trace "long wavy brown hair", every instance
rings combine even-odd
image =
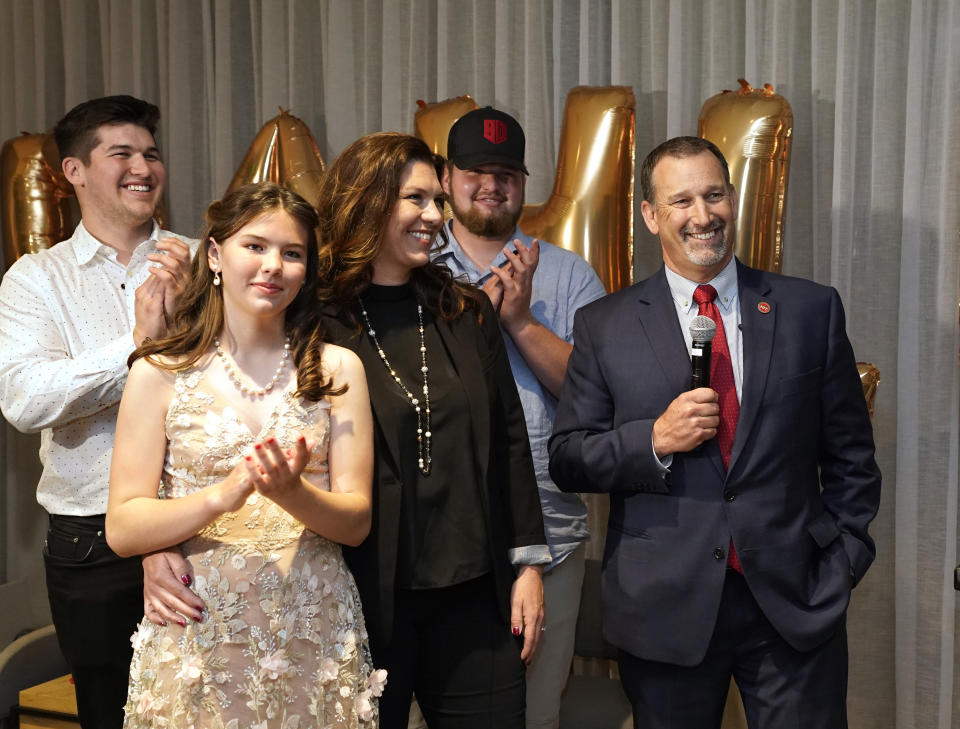
[[[169,371],[182,371],[194,365],[210,351],[224,324],[224,307],[222,287],[213,285],[213,272],[209,267],[207,253],[213,239],[222,243],[261,215],[281,209],[302,225],[307,234],[306,275],[303,287],[285,311],[285,330],[290,338],[294,364],[297,370],[297,395],[312,401],[319,401],[325,394],[341,394],[347,388],[333,389],[331,380],[325,377],[321,367],[324,334],[317,307],[318,274],[317,215],[313,207],[297,194],[273,183],[264,182],[245,185],[210,204],[205,214],[206,224],[201,238],[203,242],[194,258],[191,271],[166,337],[144,342],[129,356],[128,365],[145,356],[153,365]]]
[[[401,176],[409,163],[420,161],[430,164],[441,177],[443,159],[433,153],[423,141],[405,134],[384,132],[364,136],[349,145],[325,172],[318,198],[320,253],[320,299],[337,305],[351,316],[356,324],[355,305],[357,298],[371,283],[374,263],[382,248],[384,229],[399,198]],[[411,285],[418,300],[437,316],[448,320],[458,317],[467,309],[479,309],[482,294],[474,287],[455,281],[448,267],[432,262],[411,271]]]

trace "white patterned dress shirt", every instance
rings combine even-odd
[[[135,290],[146,280],[151,263],[145,256],[156,251],[155,242],[162,237],[177,237],[196,251],[197,241],[154,228],[150,237],[135,249],[127,266],[118,263],[116,250],[97,241],[80,223],[71,238],[43,251],[23,256],[12,265],[0,283],[0,408],[6,421],[24,433],[41,432],[40,460],[44,468],[37,487],[37,500],[50,514],[80,516],[104,514],[107,504],[110,462],[118,407],[128,372],[126,361],[133,348]]]

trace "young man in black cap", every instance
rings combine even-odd
[[[516,226],[522,211],[527,171],[524,163],[525,139],[521,126],[510,114],[488,107],[467,113],[452,126],[448,140],[448,161],[443,178],[443,187],[454,214],[444,230],[449,243],[435,256],[454,272],[481,286],[498,310],[511,365],[523,405],[550,550],[550,562],[544,566],[543,585],[548,624],[527,672],[527,729],[559,726],[559,702],[569,671],[584,568],[583,542],[588,538],[585,507],[578,495],[561,493],[549,478],[547,445],[572,343],[573,316],[576,310],[606,293],[591,265],[572,252],[527,236]]]

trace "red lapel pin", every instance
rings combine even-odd
[[[758,302],[757,308],[760,313],[766,314],[771,311],[771,307],[769,303],[765,301]]]

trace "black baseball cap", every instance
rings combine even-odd
[[[447,147],[448,159],[461,169],[470,169],[487,164],[494,163],[512,167],[529,174],[524,164],[525,136],[522,128],[515,118],[506,113],[488,106],[471,111],[458,119],[450,129]]]

